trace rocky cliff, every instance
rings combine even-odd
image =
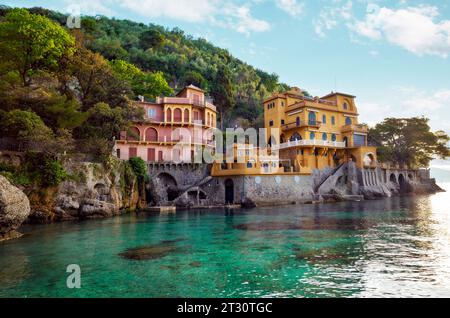
[[[64,167],[70,177],[58,186],[53,188],[37,189],[33,188],[25,190],[30,200],[31,212],[28,222],[33,223],[46,223],[58,221],[99,218],[117,215],[127,211],[145,207],[145,190],[139,184],[130,167],[124,162],[116,160],[108,168],[103,164],[98,163],[82,162],[72,159],[64,160]]]
[[[30,207],[28,198],[21,190],[14,186],[4,177],[0,175],[0,241],[19,237],[22,235],[17,230],[26,219],[30,213]]]

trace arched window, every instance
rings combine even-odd
[[[348,109],[348,105],[345,101],[343,105],[344,110],[347,110]]]
[[[336,140],[336,134],[332,134],[331,139],[334,143]]]
[[[300,117],[296,117],[296,126],[300,126]]]
[[[326,124],[326,117],[325,113],[322,117],[322,123],[325,124]]]
[[[327,133],[323,133],[322,136],[322,140],[326,141],[327,139]]]
[[[309,124],[311,125],[315,125],[316,123],[316,113],[314,112],[310,112],[308,116]]]
[[[151,127],[147,129],[145,135],[145,141],[158,141],[158,134],[157,130]]]
[[[177,108],[174,111],[174,122],[181,122],[182,118],[182,114],[181,109]]]
[[[184,111],[184,122],[187,123],[189,122],[189,111],[190,110],[186,109]]]
[[[169,107],[166,111],[166,120],[167,122],[171,122],[172,120],[172,112],[170,108]]]
[[[335,118],[333,115],[331,118],[331,124],[334,125],[335,125]]]
[[[346,117],[345,122],[346,125],[352,125],[352,119],[350,117]]]
[[[313,140],[315,139],[315,133],[314,132],[310,132],[310,139]]]
[[[140,130],[136,127],[132,127],[128,132],[127,136],[127,140],[132,141],[139,141],[140,139]]]
[[[291,136],[290,141],[302,140],[302,138],[298,132],[296,132]]]

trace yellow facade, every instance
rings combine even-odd
[[[332,93],[320,98],[316,97],[312,98],[307,96],[298,88],[293,88],[287,92],[275,94],[263,102],[264,112],[264,125],[267,130],[266,134],[268,147],[273,151],[279,151],[280,167],[283,166],[283,173],[311,174],[316,169],[332,168],[350,160],[354,161],[358,167],[376,167],[376,148],[367,146],[367,126],[359,123],[358,118],[358,112],[355,102],[355,96],[341,93]],[[245,170],[250,174],[254,173],[242,166],[237,166],[233,169],[227,169],[229,174],[245,174]],[[220,174],[227,173],[223,170]]]

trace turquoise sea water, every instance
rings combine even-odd
[[[179,212],[175,215],[158,215],[138,214],[100,220],[24,227],[25,236],[21,239],[0,243],[0,297],[354,297],[425,296],[450,297],[450,196],[449,192],[428,196],[395,198],[365,202],[259,208],[229,212],[223,210]],[[81,289],[67,289],[66,284],[66,266],[77,263],[81,268]]]

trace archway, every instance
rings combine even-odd
[[[408,192],[408,188],[406,180],[403,174],[400,174],[398,178],[398,182],[400,189],[400,193],[406,193]]]
[[[225,182],[225,203],[228,204],[233,204],[234,202],[234,184],[232,179],[227,179]]]
[[[291,136],[290,141],[302,140],[302,139],[301,135],[297,132],[296,132]]]
[[[129,141],[139,141],[140,139],[140,130],[136,127],[131,127],[129,131],[128,130],[127,139]]]
[[[177,108],[174,111],[174,122],[181,122],[182,120],[182,113],[181,109]]]
[[[152,142],[158,141],[158,133],[156,129],[151,127],[149,127],[146,131],[145,136],[145,140],[148,141],[154,141]]]
[[[175,200],[178,196],[179,194],[177,182],[173,176],[167,173],[160,173],[157,177],[156,176],[158,193],[163,202],[164,201],[171,201]]]
[[[398,184],[397,179],[394,173],[391,174],[389,179],[391,183],[396,184]]]

